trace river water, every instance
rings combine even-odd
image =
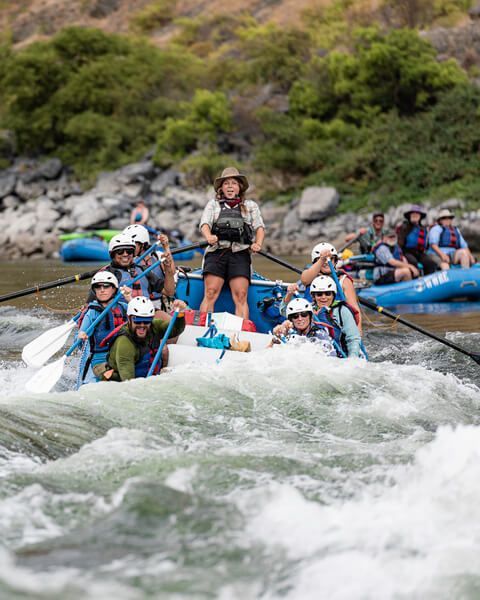
[[[244,355],[241,366],[222,364],[217,368],[185,367],[148,380],[86,386],[76,393],[68,390],[75,370],[70,364],[58,392],[33,397],[22,390],[24,382],[33,373],[19,360],[22,347],[41,332],[67,319],[69,315],[51,311],[76,309],[84,298],[87,285],[77,284],[0,306],[0,598],[107,599],[179,598],[261,599],[476,599],[480,597],[480,367],[471,359],[425,337],[371,315],[365,338],[372,362],[322,359],[303,347]],[[480,351],[479,305],[458,306],[458,312],[406,315],[410,319],[436,330],[471,351]],[[31,262],[2,265],[1,293],[92,268]],[[258,270],[271,277],[289,280],[289,273],[257,260]],[[302,257],[290,261],[302,266]]]

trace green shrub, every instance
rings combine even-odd
[[[143,33],[148,33],[158,28],[163,27],[173,20],[175,16],[176,0],[155,0],[134,15],[131,20],[131,28],[135,31]]]

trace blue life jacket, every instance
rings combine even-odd
[[[339,347],[343,350],[344,341],[342,340],[343,334],[341,327],[337,321],[333,317],[330,310],[323,307],[316,313],[314,313],[314,317],[313,321],[315,325],[320,326],[326,328],[335,344],[337,351],[337,353],[340,357],[341,355],[338,350]]]
[[[461,235],[457,227],[442,227],[442,232],[440,236],[438,244],[440,248],[443,247],[459,249],[460,247],[460,243]]]
[[[417,225],[412,227],[405,240],[405,249],[416,250],[420,252],[424,252],[426,247],[427,229],[426,227]]]
[[[157,334],[153,334],[150,338],[147,344],[138,345],[138,341],[135,341],[127,326],[125,324],[117,327],[113,330],[102,340],[101,345],[102,350],[108,343],[108,347],[111,347],[115,339],[122,335],[126,336],[136,345],[140,352],[139,358],[135,364],[135,378],[141,377],[144,378],[146,377],[160,345],[162,337]],[[161,361],[159,361],[154,370],[153,375],[157,375],[161,369]]]
[[[115,307],[110,310],[96,326],[89,338],[90,350],[92,354],[108,350],[109,346],[100,346],[101,341],[116,328],[121,325],[125,324],[127,317],[127,307],[125,303],[118,303]],[[98,315],[106,308],[100,304],[96,299],[88,304],[87,310],[79,323],[80,324],[88,310],[92,310],[98,313]]]

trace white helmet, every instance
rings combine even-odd
[[[127,316],[136,316],[148,318],[154,317],[155,312],[155,308],[151,300],[143,296],[136,296],[128,303],[127,312]]]
[[[337,287],[334,280],[330,276],[320,275],[315,278],[312,282],[310,286],[310,293],[330,291],[334,291],[333,292],[335,296],[337,293]]]
[[[108,249],[110,254],[117,250],[121,248],[131,248],[135,251],[135,242],[131,236],[122,233],[113,237],[112,237],[109,243]]]
[[[146,244],[150,243],[150,236],[148,230],[143,226],[139,224],[133,224],[128,226],[124,229],[122,233],[131,237],[134,241],[142,244]]]
[[[319,258],[323,252],[330,252],[334,256],[338,256],[336,248],[332,245],[326,242],[321,242],[314,247],[312,251],[311,256],[312,262]]]
[[[93,288],[94,284],[103,283],[109,283],[113,285],[117,290],[119,286],[118,280],[114,274],[106,270],[103,270],[96,273],[93,277],[91,281],[91,287]]]
[[[313,314],[313,308],[310,302],[304,298],[298,298],[300,297],[292,299],[287,306],[286,311],[286,317],[289,318],[293,314],[301,312],[309,312]]]

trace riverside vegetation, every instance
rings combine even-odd
[[[155,23],[163,26],[174,18],[173,2],[151,2],[146,13],[136,14],[130,35],[111,35],[95,29],[68,27],[47,41],[36,42],[18,51],[5,41],[0,50],[0,127],[6,132],[0,140],[1,166],[8,167],[15,154],[57,156],[88,185],[102,172],[138,160],[154,147],[153,162],[163,170],[173,166],[184,173],[187,183],[196,186],[208,184],[226,163],[258,174],[258,191],[262,198],[288,202],[298,190],[310,185],[330,185],[340,190],[340,212],[366,207],[382,208],[412,200],[440,200],[456,195],[473,204],[479,190],[480,91],[473,80],[477,74],[475,64],[467,71],[452,59],[439,62],[433,47],[416,29],[399,25],[428,25],[428,20],[453,18],[471,5],[464,0],[421,2],[415,18],[401,11],[402,2],[385,1],[382,5],[391,21],[372,17],[366,24],[364,13],[353,12],[353,1],[338,0],[327,7],[306,13],[303,24],[282,29],[273,24],[259,24],[246,15],[208,16],[175,21],[177,34],[161,49],[141,35]]]

